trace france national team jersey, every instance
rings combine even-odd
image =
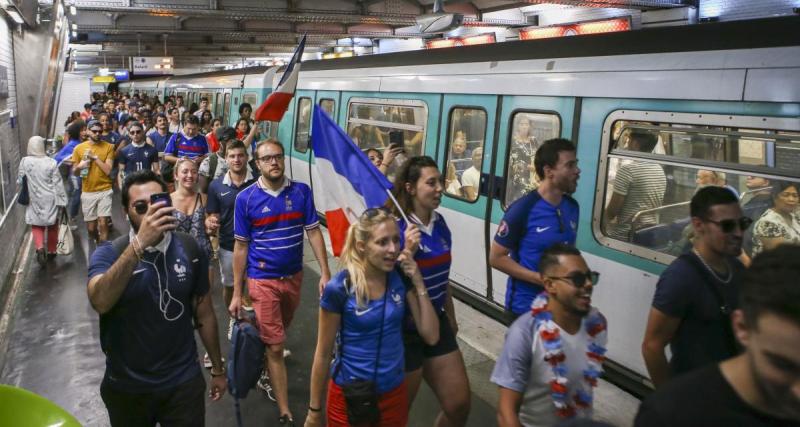
[[[357,306],[351,284],[345,286],[346,270],[338,272],[326,285],[320,300],[320,307],[329,312],[341,314],[341,328],[339,334],[339,351],[334,362],[331,366],[331,376],[336,384],[341,386],[356,380],[376,380],[377,393],[383,393],[393,390],[404,381],[404,347],[402,333],[402,322],[404,318],[407,287],[397,270],[388,274],[385,298],[370,300],[365,307]],[[379,351],[378,342],[383,320],[383,332]],[[378,362],[376,375],[375,366]]]
[[[156,131],[148,135],[148,136],[152,142],[158,152],[165,152],[168,141],[170,140],[173,134],[169,132],[162,136]]]
[[[182,132],[178,132],[170,138],[164,151],[166,153],[180,158],[184,157],[192,159],[208,154],[208,145],[205,137],[201,135],[197,135],[189,140]]]
[[[428,228],[418,225],[421,231],[420,245],[414,257],[422,275],[425,286],[434,309],[438,312],[443,310],[447,295],[451,262],[451,248],[452,244],[451,233],[443,217],[434,211]],[[398,223],[399,224],[401,239],[407,227],[405,221],[401,219]],[[422,222],[411,213],[411,216],[418,224]]]
[[[236,198],[234,213],[234,233],[235,239],[249,243],[247,274],[249,278],[262,279],[278,278],[292,275],[302,270],[303,246],[303,231],[319,227],[319,222],[311,191],[307,185],[285,178],[284,186],[276,193],[263,186],[260,179],[239,193]]]
[[[538,264],[543,251],[556,243],[575,244],[579,217],[579,207],[576,200],[565,194],[559,205],[555,207],[541,197],[538,191],[532,191],[513,203],[507,210],[495,236],[495,241],[509,250],[512,258],[525,268],[538,272]],[[528,311],[535,296],[543,289],[540,285],[509,277],[506,292],[505,307],[517,315]]]
[[[148,144],[143,144],[139,147],[137,147],[132,143],[123,148],[118,154],[118,161],[125,166],[125,170],[127,174],[137,171],[151,169],[151,165],[158,162],[158,153],[155,147]]]

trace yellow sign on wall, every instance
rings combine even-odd
[[[115,77],[113,75],[109,76],[95,76],[92,78],[92,82],[95,83],[115,83],[116,81]]]

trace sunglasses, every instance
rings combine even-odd
[[[149,203],[146,201],[141,201],[141,200],[134,203],[133,207],[136,213],[140,215],[143,215],[147,213],[149,207]]]
[[[367,209],[362,213],[362,217],[366,218],[367,219],[371,219],[375,217],[379,214],[381,213],[390,214],[389,210],[387,208],[383,207],[379,207],[377,208],[371,208]]]
[[[719,226],[724,233],[731,233],[735,231],[738,226],[741,231],[745,231],[751,226],[754,221],[748,217],[741,217],[738,219],[727,219],[720,221],[715,221],[710,219],[706,219],[707,222],[713,223]]]
[[[587,281],[591,281],[592,285],[595,286],[598,284],[600,273],[595,271],[589,271],[587,272],[575,272],[567,276],[563,276],[559,277],[555,276],[546,276],[550,278],[550,279],[566,281],[570,283],[575,287],[579,289],[583,288],[586,285]]]
[[[102,131],[102,129],[90,129],[89,132],[94,133],[101,133]]]

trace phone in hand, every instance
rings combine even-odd
[[[151,205],[161,202],[165,203],[160,207],[171,207],[172,205],[170,194],[165,192],[160,193],[155,193],[150,196],[150,201]]]
[[[389,138],[390,146],[396,147],[404,150],[404,131],[389,131]]]

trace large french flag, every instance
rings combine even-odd
[[[282,119],[294,95],[300,70],[300,64],[306,40],[306,36],[304,35],[294,53],[292,58],[282,76],[277,87],[257,109],[254,116],[255,120],[278,122]]]
[[[317,169],[320,180],[314,184],[320,188],[321,202],[316,206],[325,213],[334,255],[340,256],[348,228],[366,209],[383,206],[389,197],[392,184],[369,160],[365,154],[356,146],[350,138],[319,106],[314,105],[311,140]]]

